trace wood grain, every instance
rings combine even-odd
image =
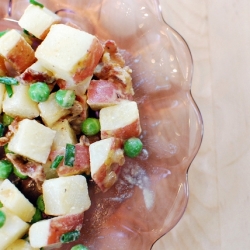
[[[250,2],[246,0],[212,0],[208,1],[204,0],[161,0],[164,16],[168,24],[180,33],[188,43],[193,57],[194,65],[194,71],[192,87],[192,93],[201,111],[204,122],[204,137],[200,151],[191,166],[189,173],[190,197],[186,212],[181,220],[173,230],[162,238],[154,245],[153,250],[187,250],[196,249],[203,250],[208,249],[221,250],[250,249],[250,220],[249,216],[250,204],[250,169],[249,165],[250,159],[250,100],[249,96],[250,90],[250,11]]]

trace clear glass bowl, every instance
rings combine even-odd
[[[40,2],[63,17],[64,21],[71,20],[85,30],[95,35],[101,40],[113,39],[122,50],[128,64],[133,70],[133,79],[135,91],[135,99],[139,106],[142,129],[142,139],[144,146],[142,154],[135,159],[127,159],[126,164],[123,168],[118,182],[108,192],[103,193],[91,182],[89,183],[90,195],[92,202],[91,208],[86,212],[81,237],[77,242],[64,245],[60,248],[66,250],[77,243],[81,243],[94,250],[150,249],[154,242],[174,227],[183,215],[188,201],[188,186],[187,175],[189,167],[199,149],[201,143],[203,130],[202,117],[191,94],[192,60],[189,49],[182,37],[165,23],[161,14],[159,2],[155,0],[41,0]],[[11,27],[18,27],[14,20],[18,20],[28,4],[28,0],[0,0],[0,26],[1,30]]]

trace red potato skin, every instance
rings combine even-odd
[[[81,82],[85,79],[93,74],[95,68],[99,62],[102,56],[103,52],[103,47],[100,42],[96,39],[94,39],[92,44],[88,52],[88,53],[83,59],[77,66],[77,69],[73,76],[73,78],[76,84],[80,83]],[[80,68],[78,67],[79,65],[80,67]]]
[[[128,139],[132,137],[139,137],[139,136],[141,132],[141,128],[139,118],[132,123],[128,125],[121,128],[120,128],[113,130],[101,130],[101,139],[103,139],[111,137],[116,137],[124,140]]]
[[[48,245],[54,244],[60,242],[60,238],[62,235],[63,234],[71,231],[78,230],[80,231],[82,227],[84,215],[83,213],[79,214],[72,214],[63,216],[59,216],[52,219],[51,218],[50,227],[50,231],[48,239]]]
[[[89,146],[87,145],[76,144],[75,147],[75,159],[74,166],[72,167],[67,166],[62,163],[57,169],[57,172],[58,176],[68,176],[85,173],[88,174],[90,173],[90,161],[89,150]]]
[[[75,145],[75,158],[74,165],[75,166],[71,167],[64,165],[64,159],[56,169],[58,176],[68,176],[85,173],[88,174],[90,173],[90,163],[89,146],[89,142],[87,141],[83,141]],[[60,148],[62,149],[55,150],[50,153],[49,158],[52,162],[56,157],[56,156],[65,154],[65,148]]]
[[[23,72],[36,61],[34,50],[31,47],[22,37],[17,43],[13,49],[7,54],[6,58],[17,72],[21,73]]]
[[[121,84],[106,80],[92,80],[90,83],[87,94],[87,102],[92,109],[95,110],[99,110],[102,108],[114,105],[118,103],[122,100],[131,100],[132,96],[125,93],[125,87]]]
[[[111,146],[108,158],[106,160],[103,165],[99,168],[98,172],[95,173],[92,177],[95,182],[103,192],[107,191],[113,184],[113,182],[111,183],[105,183],[105,179],[110,172],[113,172],[118,176],[122,165],[125,163],[125,159],[124,156],[120,157],[117,159],[115,158],[116,150],[118,150],[122,149],[123,145],[123,141],[118,138],[115,138],[112,145]]]

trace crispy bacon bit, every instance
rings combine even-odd
[[[38,188],[41,188],[41,186],[45,179],[46,178],[43,167],[42,165],[36,162],[27,160],[17,154],[7,153],[6,156],[19,171],[23,174],[28,176],[34,180],[37,184]]]
[[[55,77],[51,76],[50,76],[44,72],[39,72],[30,68],[26,69],[21,75],[16,77],[18,81],[22,84],[29,84],[37,82],[46,82],[47,84],[51,84],[55,82]]]
[[[70,123],[72,128],[78,136],[81,132],[81,125],[82,121],[86,119],[88,114],[87,96],[76,96],[76,100],[73,106],[70,110],[71,111],[69,116],[66,117]]]
[[[128,66],[125,66],[125,62],[121,54],[118,50],[117,46],[115,42],[111,40],[107,40],[104,47],[104,52],[101,61],[96,68],[94,74],[97,78],[123,84],[125,87],[125,94],[129,94],[133,96],[134,92],[132,85],[132,79],[131,75],[132,71]]]
[[[9,142],[10,138],[11,137],[4,136],[6,137],[1,137],[0,140],[0,146],[4,146]]]
[[[8,72],[6,67],[4,58],[1,56],[0,57],[0,76],[3,76],[7,75]]]
[[[23,119],[19,117],[15,117],[15,118],[12,122],[8,127],[9,131],[13,133],[17,132],[17,131],[19,124],[19,122]]]
[[[22,120],[20,117],[16,117],[8,127],[9,131],[7,132],[5,136],[0,138],[0,146],[3,146],[7,144],[10,140],[13,134],[17,131],[18,127],[18,123]]]

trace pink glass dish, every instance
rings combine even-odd
[[[189,166],[198,152],[202,139],[203,127],[201,115],[191,94],[192,60],[189,49],[182,37],[165,23],[161,14],[159,2],[154,0],[40,0],[44,5],[57,13],[66,20],[70,20],[78,25],[83,29],[95,35],[102,41],[109,39],[115,40],[118,45],[122,50],[127,62],[133,71],[133,79],[135,91],[135,99],[139,106],[142,129],[142,139],[144,146],[142,154],[134,159],[127,159],[117,183],[107,193],[102,193],[93,182],[89,182],[90,195],[92,202],[91,208],[86,212],[81,237],[76,243],[62,245],[61,249],[70,249],[74,244],[82,243],[92,250],[101,250],[150,249],[155,242],[175,226],[184,213],[188,199],[188,183],[187,179]],[[28,4],[28,0],[0,0],[0,31],[10,27],[18,28],[14,20],[18,20]]]

